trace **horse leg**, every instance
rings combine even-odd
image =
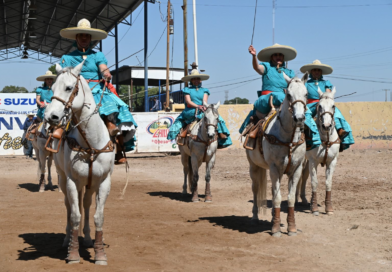
[[[68,248],[68,255],[66,259],[69,263],[80,263],[79,246],[78,237],[80,221],[81,219],[81,215],[79,209],[79,194],[75,182],[68,177],[66,184],[67,197],[69,202],[71,212],[70,215],[70,219],[72,227],[70,231],[71,233],[70,242]]]
[[[215,162],[215,154],[213,154],[209,161],[206,164],[206,174],[205,178],[206,182],[205,193],[205,202],[212,202],[212,198],[210,185],[211,173],[210,173],[213,166]]]
[[[110,191],[111,183],[111,178],[109,174],[108,176],[100,185],[98,190],[96,194],[96,211],[94,216],[95,228],[96,226],[95,239],[94,247],[95,255],[95,264],[100,265],[107,265],[107,257],[104,251],[103,234],[102,230],[104,219],[104,207],[105,203]]]
[[[86,247],[92,247],[93,245],[93,243],[90,234],[89,217],[89,213],[92,201],[92,196],[94,192],[94,191],[90,189],[86,189],[85,196],[84,194],[83,201],[83,206],[85,215],[84,228],[83,227],[84,238],[83,245]]]
[[[53,156],[49,153],[49,156],[47,156],[47,162],[48,174],[47,178],[48,182],[48,186],[49,190],[51,190],[52,192],[53,188],[51,173],[51,168],[53,160]],[[46,156],[45,157],[46,159]]]
[[[67,213],[67,219],[66,232],[66,236],[63,243],[62,247],[66,247],[69,245],[71,232],[71,220],[70,222],[71,210],[70,203],[67,196],[66,183],[66,176],[61,170],[58,175],[59,180],[59,184],[63,187],[62,190],[64,194],[64,203],[66,207]]]
[[[281,175],[277,166],[273,164],[274,165],[270,165],[270,177],[272,184],[272,195],[273,197],[272,202],[273,206],[272,231],[271,231],[273,236],[276,237],[280,237],[281,235],[280,223],[281,223],[280,215],[281,207],[281,194],[280,189],[281,181],[280,183]]]
[[[257,225],[259,220],[258,215],[260,206],[267,206],[262,204],[262,201],[266,199],[266,187],[267,181],[266,174],[266,170],[257,166],[257,165],[253,163],[249,157],[248,158],[248,159],[250,166],[249,170],[252,181],[253,202],[253,206],[252,211],[253,216],[251,220],[251,224],[253,224]]]
[[[310,161],[306,160],[304,165],[302,169],[302,175],[299,180],[297,187],[296,198],[296,204],[303,205],[301,206],[306,206],[309,204],[306,197],[306,186],[307,180],[309,176],[309,162]],[[301,198],[301,202],[299,202],[299,197]]]
[[[40,166],[40,170],[41,176],[40,174],[39,188],[39,192],[44,192],[45,190],[45,172],[46,162],[46,158],[42,151],[40,149],[39,152],[39,156]]]
[[[332,179],[333,175],[336,165],[337,161],[337,157],[335,157],[331,163],[326,165],[326,191],[325,206],[325,210],[328,216],[329,215],[333,215],[334,211],[333,210],[331,198],[332,183]]]
[[[198,191],[198,183],[199,177],[198,170],[200,165],[196,156],[191,156],[191,161],[193,174],[192,189],[191,187],[192,195],[192,202],[199,202]]]
[[[288,235],[290,236],[294,236],[297,234],[297,230],[295,222],[294,208],[295,204],[295,198],[297,186],[298,183],[300,178],[301,178],[303,165],[301,163],[295,170],[289,178],[288,189],[288,212],[287,221],[288,225],[287,227]]]
[[[182,152],[181,157],[181,159],[183,167],[184,178],[183,189],[182,194],[186,195],[187,193],[187,178],[189,170],[189,156],[184,152]]]
[[[319,215],[317,199],[317,188],[318,184],[317,173],[317,169],[318,163],[312,159],[310,159],[309,162],[309,170],[311,178],[312,191],[311,206],[310,208],[313,215],[317,216]]]

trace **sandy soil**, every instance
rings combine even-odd
[[[182,196],[182,168],[179,156],[147,155],[134,155],[129,160],[132,167],[129,185],[123,200],[119,197],[126,180],[124,166],[116,166],[112,179],[112,190],[105,208],[104,235],[109,266],[99,268],[93,264],[94,251],[90,248],[81,248],[82,264],[67,265],[65,261],[67,250],[61,247],[64,238],[66,213],[62,194],[57,191],[38,192],[38,183],[36,179],[36,161],[15,157],[0,158],[1,179],[0,204],[0,271],[204,271],[392,271],[392,181],[389,170],[392,162],[392,150],[347,151],[340,156],[333,184],[333,200],[335,215],[330,217],[322,213],[317,217],[310,214],[307,207],[296,207],[296,222],[300,233],[295,237],[289,237],[284,233],[280,239],[270,236],[270,213],[261,216],[260,224],[256,226],[251,225],[252,194],[247,161],[243,150],[219,151],[211,182],[213,198],[213,203],[190,203],[190,196]],[[319,199],[324,199],[324,169],[319,167]],[[287,179],[282,185],[284,200],[287,194]],[[202,173],[199,192],[204,192],[204,177]],[[282,211],[286,213],[287,201],[282,203]],[[286,214],[282,214],[282,223],[286,224]],[[324,211],[324,203],[320,202],[320,212]],[[306,191],[310,196],[310,183]],[[57,185],[57,175],[53,182]]]

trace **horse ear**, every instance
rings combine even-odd
[[[56,70],[56,72],[59,76],[60,72],[61,74],[62,68],[59,64],[60,63],[56,63],[56,68],[55,66]]]
[[[319,86],[318,88],[318,92],[320,99],[322,97],[323,93],[320,88]]]
[[[218,109],[220,105],[220,101],[218,101],[214,106],[215,109]]]
[[[336,87],[334,86],[331,93],[333,97],[334,97],[334,96],[336,92]]]
[[[81,71],[85,61],[84,59],[80,64],[73,68],[74,73],[77,75],[79,75]]]
[[[305,85],[308,80],[308,77],[309,75],[307,71],[302,78],[301,80]]]
[[[208,107],[210,105],[208,104],[207,104],[203,99],[203,106]]]
[[[287,83],[288,85],[290,83],[292,79],[289,77],[283,72],[282,71],[283,75],[283,76]]]

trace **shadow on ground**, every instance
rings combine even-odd
[[[163,197],[166,198],[170,198],[168,199],[184,202],[192,202],[192,196],[189,194],[185,194],[185,195],[179,192],[150,192],[146,193],[149,194],[151,196],[157,196],[161,198]],[[205,198],[205,195],[203,194],[199,194],[199,195],[200,202],[204,200],[200,198]]]
[[[250,217],[246,216],[237,216],[231,215],[233,216],[228,216],[206,217],[201,217],[198,219],[208,221],[215,226],[220,226],[226,229],[229,229],[241,232],[244,232],[248,234],[253,234],[265,232],[270,232],[272,225],[269,221],[261,220],[257,223],[252,222]]]
[[[17,260],[27,261],[34,260],[38,259],[42,257],[47,257],[55,259],[64,260],[67,256],[67,248],[62,246],[66,234],[54,233],[27,233],[19,235],[20,238],[24,239],[24,243],[28,245],[22,250],[18,250],[18,254],[19,256]],[[87,249],[80,245],[79,253],[82,259],[94,263],[93,259],[90,253]],[[79,237],[79,244],[82,245],[83,241],[83,237]]]
[[[22,184],[18,184],[18,188],[16,189],[25,189],[31,192],[39,192],[39,184],[37,183],[24,183]],[[46,185],[45,191],[52,191],[59,189],[57,185],[53,185],[53,189],[51,190],[49,190],[48,186]]]

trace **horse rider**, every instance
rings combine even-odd
[[[169,140],[175,140],[181,129],[185,127],[189,124],[193,122],[196,118],[200,120],[204,116],[203,112],[207,109],[203,104],[203,102],[208,103],[208,96],[210,95],[210,91],[206,88],[202,87],[201,82],[209,79],[209,75],[204,74],[200,74],[197,69],[193,69],[190,75],[186,76],[181,79],[184,82],[190,82],[190,86],[183,89],[184,96],[185,100],[185,108],[183,112],[178,116],[173,124],[170,128],[167,138]],[[224,148],[233,144],[230,137],[230,133],[226,126],[224,121],[220,115],[217,128],[218,134],[218,148]],[[183,134],[185,134],[180,137],[186,137],[186,131],[184,128]]]
[[[39,76],[36,80],[39,81],[44,82],[42,87],[37,87],[36,92],[36,102],[38,109],[37,113],[37,117],[35,118],[33,123],[29,127],[26,132],[26,135],[33,134],[37,133],[35,128],[39,125],[37,124],[41,123],[44,119],[44,114],[46,107],[51,101],[52,95],[53,97],[53,92],[51,88],[56,77],[51,71],[47,71],[44,75]]]
[[[24,131],[22,143],[24,146],[24,155],[25,155],[27,159],[32,159],[33,149],[33,148],[32,144],[30,140],[25,137],[28,136],[27,132],[31,125],[35,122],[36,118],[34,116],[36,115],[33,113],[29,113],[23,125],[23,129]]]
[[[306,85],[308,93],[308,102],[307,106],[312,113],[312,117],[315,117],[317,113],[317,105],[319,101],[319,97],[318,90],[319,89],[323,92],[331,92],[333,86],[329,80],[325,80],[322,76],[331,74],[333,72],[333,68],[329,65],[323,64],[318,60],[314,60],[313,63],[302,66],[300,70],[303,73],[307,72],[310,74],[310,78],[307,82]],[[334,117],[335,123],[335,127],[341,141],[340,152],[346,149],[351,145],[354,144],[354,140],[351,128],[339,109],[335,107]]]
[[[285,89],[289,86],[283,75],[284,72],[288,77],[293,78],[295,75],[294,71],[287,68],[285,62],[290,61],[296,58],[297,52],[293,47],[278,44],[274,44],[261,50],[256,57],[256,50],[252,45],[247,49],[252,56],[252,66],[255,71],[262,76],[262,88],[261,92],[258,92],[259,98],[255,101],[253,110],[248,114],[239,131],[241,133],[245,130],[246,126],[250,123],[252,118],[257,117],[261,119],[280,106],[285,97]],[[316,147],[321,143],[316,124],[311,117],[311,113],[308,109],[305,113],[305,125],[309,128],[308,135],[309,141],[307,141],[307,146]]]
[[[132,151],[135,147],[135,129],[137,125],[129,109],[128,105],[121,100],[114,92],[113,87],[109,82],[112,76],[107,66],[107,60],[102,52],[97,52],[93,50],[91,41],[103,40],[107,37],[107,33],[103,30],[92,28],[90,22],[86,19],[82,19],[78,22],[77,26],[60,30],[60,35],[65,39],[75,40],[74,46],[78,49],[68,54],[61,57],[60,64],[63,68],[68,67],[74,67],[85,61],[82,69],[80,75],[86,79],[91,89],[96,104],[100,103],[102,92],[103,96],[99,110],[99,114],[107,126],[110,136],[117,136],[118,145],[116,157],[116,163],[121,164],[126,163],[126,159],[123,154],[122,150],[127,151]]]

